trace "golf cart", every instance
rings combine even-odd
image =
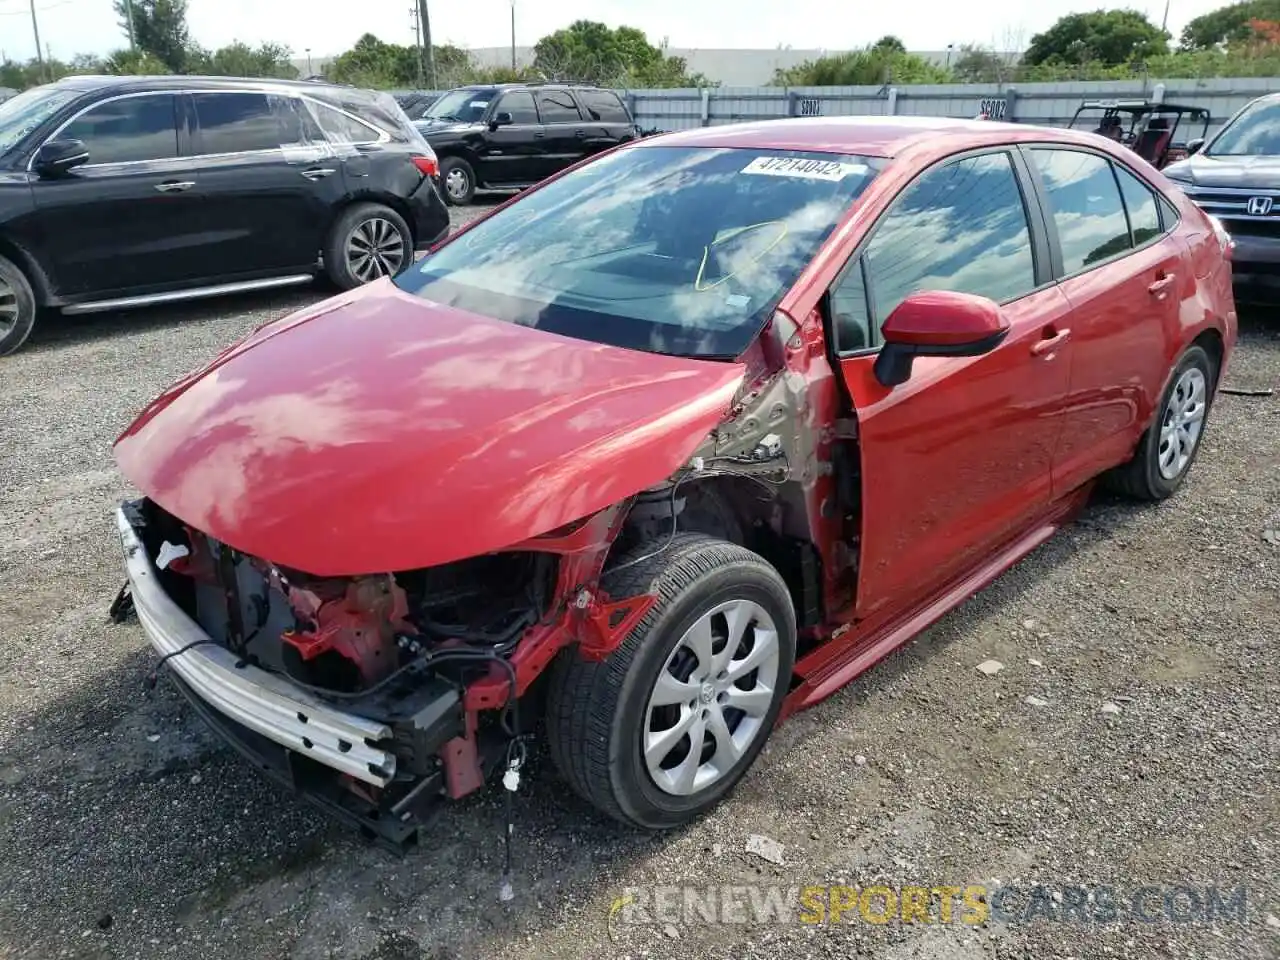
[[[1071,128],[1086,128],[1125,144],[1158,169],[1189,155],[1186,139],[1179,141],[1175,139],[1184,116],[1192,133],[1191,139],[1204,141],[1211,121],[1210,111],[1203,108],[1139,99],[1127,100],[1084,100],[1067,126]]]

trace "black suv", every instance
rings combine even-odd
[[[1272,302],[1280,295],[1280,94],[1271,94],[1249,102],[1210,141],[1193,140],[1188,144],[1193,156],[1165,168],[1162,172],[1181,187],[1199,207],[1220,220],[1235,242],[1232,260],[1238,300]]]
[[[77,77],[34,88],[0,105],[0,355],[16,350],[28,336],[40,306],[80,313],[308,282],[321,270],[343,289],[401,271],[413,261],[413,252],[447,236],[450,217],[440,194],[436,156],[391,96],[322,83],[185,77]]]
[[[587,86],[556,84],[508,84],[463,87],[446,92],[415,123],[439,156],[446,197],[451,204],[469,204],[477,188],[507,190],[526,188],[586,157],[639,137],[639,130],[626,106],[614,91]]]

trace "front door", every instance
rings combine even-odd
[[[1024,196],[1025,184],[1010,153],[1002,150],[945,161],[925,172],[902,192],[833,287],[829,301],[842,374],[857,417],[862,474],[861,535],[857,611],[861,619],[920,599],[980,560],[982,556],[1020,531],[1051,502],[1053,465],[1068,388],[1071,339],[1068,302],[1037,257]],[[983,295],[1001,304],[1012,328],[1000,346],[982,357],[917,358],[909,381],[888,390],[872,374],[881,324],[910,293],[929,289],[945,289]]]
[[[199,204],[186,158],[180,157],[176,97],[168,92],[114,97],[88,109],[55,134],[53,138],[83,140],[89,153],[88,163],[56,178],[36,178],[31,185],[41,231],[37,241],[44,263],[52,263],[58,290],[71,298],[83,300],[187,281],[200,272],[200,257],[192,250]]]

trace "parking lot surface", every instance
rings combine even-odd
[[[1222,396],[1188,484],[1171,502],[1149,508],[1099,497],[1081,521],[913,643],[830,700],[780,727],[755,769],[716,814],[669,836],[641,836],[604,821],[570,796],[544,757],[536,756],[517,804],[515,901],[497,902],[503,816],[496,789],[445,810],[422,849],[400,860],[369,846],[266,783],[203,729],[172,688],[143,684],[155,662],[138,624],[110,625],[106,610],[123,577],[111,511],[127,490],[110,459],[110,443],[151,395],[251,328],[326,295],[304,291],[51,322],[0,373],[0,958],[209,958],[682,957],[1086,958],[1117,957],[1273,958],[1280,954],[1280,657],[1280,397]],[[654,885],[757,889],[873,884],[1027,889],[1033,884],[1152,888],[1146,919],[1081,922],[1054,905],[1029,922],[874,924],[852,910],[841,923],[744,923],[740,915],[655,917],[610,908]],[[1280,321],[1258,312],[1247,318],[1228,384],[1280,389]],[[1211,887],[1246,898],[1246,916],[1197,921],[1185,889],[1168,920],[1163,890]],[[778,842],[769,859],[746,850],[751,834]],[[993,677],[975,669],[989,659],[1004,665]]]

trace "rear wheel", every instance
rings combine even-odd
[[[1107,477],[1108,485],[1118,492],[1136,499],[1155,501],[1169,497],[1182,485],[1199,449],[1217,374],[1216,364],[1202,347],[1193,344],[1181,357],[1173,372],[1157,412],[1130,461],[1110,473]]]
[[[14,352],[27,340],[34,326],[37,312],[37,306],[31,285],[21,270],[10,260],[0,256],[0,356]]]
[[[470,204],[474,196],[476,184],[474,171],[469,163],[460,157],[446,157],[441,162],[441,178],[446,199],[450,204],[460,206]]]
[[[363,203],[346,208],[333,225],[323,253],[325,270],[331,280],[342,289],[350,289],[385,276],[395,276],[413,262],[413,237],[406,222],[395,210],[381,204]]]
[[[795,617],[787,587],[775,570],[758,555],[735,545],[699,534],[680,534],[662,551],[666,539],[637,547],[630,555],[639,560],[606,575],[601,587],[614,598],[656,593],[659,601],[619,647],[602,662],[585,661],[568,651],[553,667],[547,701],[549,742],[554,760],[575,791],[609,815],[625,823],[649,829],[669,828],[689,821],[719,803],[751,766],[773,727],[789,686],[795,651]]]

